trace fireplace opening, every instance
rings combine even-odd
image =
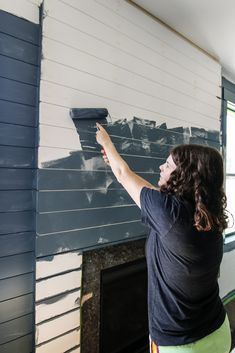
[[[112,267],[101,271],[100,294],[100,353],[144,353],[148,352],[148,328],[147,305],[147,268],[145,258],[140,259]]]

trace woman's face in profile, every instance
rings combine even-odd
[[[158,182],[158,184],[160,187],[166,184],[166,183],[169,179],[171,174],[176,168],[176,166],[173,160],[171,155],[169,155],[169,156],[164,164],[163,164],[159,167],[160,169],[160,178]]]

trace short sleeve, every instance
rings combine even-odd
[[[145,187],[143,187],[140,194],[141,218],[143,223],[156,231],[158,234],[163,236],[168,233],[174,223],[176,222],[179,209],[178,205],[174,197],[166,193]]]

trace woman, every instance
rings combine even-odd
[[[97,142],[103,146],[102,150],[104,161],[109,164],[118,181],[123,185],[134,201],[141,209],[142,221],[151,228],[146,244],[146,253],[148,272],[148,309],[151,352],[170,353],[226,353],[230,352],[231,338],[229,324],[223,305],[219,297],[219,290],[217,280],[223,249],[223,240],[222,233],[227,225],[227,217],[225,213],[226,199],[223,189],[223,164],[221,156],[215,149],[198,145],[181,145],[173,148],[165,163],[160,166],[160,177],[157,188],[134,173],[120,156],[116,150],[109,136],[102,126],[97,123]]]

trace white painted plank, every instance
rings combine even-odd
[[[64,44],[59,43],[47,38],[44,38],[43,43],[43,52],[44,58],[93,75],[118,84],[147,94],[155,96],[166,101],[169,101],[175,104],[188,107],[191,109],[195,109],[201,112],[211,114],[212,116],[216,114],[221,103],[217,98],[191,86],[169,75],[165,75],[165,80],[161,80],[160,71],[155,76],[152,68],[148,67],[148,70],[144,76],[142,72],[140,72],[140,64],[133,72],[133,63],[129,62],[129,67],[121,68],[116,65],[114,58],[113,57],[114,64],[106,62],[104,60],[70,47]]]
[[[25,0],[13,0],[15,1],[9,0],[11,1],[4,0],[0,0],[0,9],[10,13],[19,17],[21,17],[37,24],[39,23],[39,9],[36,4],[30,3],[29,1]]]
[[[103,38],[99,38],[93,35],[88,34],[82,30],[79,30],[61,22],[59,22],[49,16],[44,19],[43,30],[44,36],[60,42],[77,49],[81,50],[97,57],[111,63],[116,64],[124,68],[126,64],[128,68],[131,67],[138,73],[138,66],[140,73],[151,70],[153,71],[153,76],[159,77],[161,82],[164,82],[165,75],[169,81],[171,76],[191,85],[195,88],[198,88],[211,94],[216,97],[221,94],[219,86],[211,83],[193,72],[187,71],[183,67],[166,60],[162,57],[156,54],[150,53],[143,53],[138,47],[137,49],[130,45],[126,49],[118,42],[116,38],[109,38],[105,42]]]
[[[41,124],[40,127],[40,134],[39,145],[42,146],[50,146],[74,149],[78,150],[82,149],[77,131],[73,123],[73,128],[69,129],[60,127],[55,127],[45,126]],[[73,120],[70,117],[71,121]]]
[[[73,152],[78,151],[76,150],[66,149],[59,147],[58,149],[58,145],[54,147],[44,147],[40,146],[38,152],[38,167],[41,168],[45,168],[45,164],[43,163],[57,161],[60,159],[66,158],[70,157]],[[57,128],[49,126],[45,126],[45,130],[57,132]],[[77,138],[79,139],[79,137],[77,134]],[[63,143],[61,141],[61,147]],[[59,141],[58,139],[58,143],[59,145]],[[78,149],[81,150],[83,149]]]
[[[108,107],[113,121],[117,120],[121,118],[125,118],[129,120],[135,115],[144,119],[156,121],[156,124],[159,125],[163,123],[167,123],[168,128],[172,127],[181,126],[189,126],[189,122],[183,122],[183,125],[181,120],[174,119],[170,119],[162,114],[161,115],[150,113],[146,111],[119,104],[112,102],[105,101],[96,97],[89,100],[89,95],[85,99],[85,94],[81,98],[79,105],[77,103],[73,103],[73,107],[89,107],[94,108],[103,106]],[[41,134],[40,145],[43,146],[47,146],[51,145],[51,140],[50,135],[56,131],[50,131],[50,126],[58,127],[62,127],[67,129],[74,130],[75,128],[72,120],[69,113],[70,107],[64,107],[48,103],[42,102],[40,104],[40,121],[41,123],[40,128]],[[68,144],[70,149],[82,149],[80,147],[78,148],[78,141],[71,143],[66,140],[66,144]],[[213,123],[213,129],[216,128],[219,130],[220,126],[219,120],[215,125]],[[51,86],[51,84],[49,83],[42,82],[43,85],[47,85]],[[195,122],[193,122],[193,126],[201,127]],[[75,135],[69,137],[75,141]],[[63,146],[59,142],[58,147],[64,147],[64,143]],[[68,156],[68,152],[65,152],[64,156]],[[79,138],[78,133],[76,138]],[[63,159],[63,154],[61,154],[61,155]],[[190,124],[191,127],[191,121]]]
[[[66,274],[57,276],[37,282],[36,285],[36,301],[38,301],[57,295],[61,293],[65,293],[74,289],[81,287],[81,270],[77,270]]]
[[[214,130],[220,130],[220,124],[219,120],[206,121],[206,119],[202,119],[199,121],[195,119],[188,113],[185,120],[177,117],[173,115],[169,116],[164,111],[160,112],[159,109],[154,110],[152,107],[145,108],[138,105],[138,101],[134,104],[126,103],[114,100],[108,99],[99,95],[86,93],[81,91],[61,86],[51,82],[41,81],[40,90],[40,95],[42,102],[67,108],[68,112],[70,108],[79,107],[106,107],[113,118],[117,119],[120,118],[132,119],[134,116],[150,120],[156,120],[156,118],[160,118],[166,122],[168,128],[183,126],[192,126],[203,127]]]
[[[136,104],[136,100],[143,108],[151,107],[155,110],[172,116],[186,119],[190,113],[193,121],[206,120],[218,120],[220,115],[216,115],[216,110],[209,106],[204,106],[203,109],[198,110],[199,103],[192,100],[192,105],[185,100],[185,106],[175,102],[172,103],[170,98],[164,99],[159,99],[154,93],[152,94],[144,93],[137,89],[136,90],[120,85],[115,82],[109,81],[89,73],[85,73],[69,67],[49,61],[43,59],[41,70],[41,75],[42,79],[77,90],[93,94],[99,93],[98,94],[109,99],[132,104]]]
[[[102,22],[105,26],[121,33],[125,36],[161,55],[165,58],[180,64],[190,71],[196,71],[200,76],[205,77],[219,86],[220,81],[219,72],[215,72],[206,68],[199,62],[187,57],[184,53],[174,49],[171,45],[168,45],[156,36],[154,37],[149,33],[145,31],[128,19],[119,16],[117,12],[113,11],[113,3],[111,8],[104,6],[98,2],[91,0],[84,1],[72,0],[62,0],[62,2],[70,6],[78,12],[82,12],[96,21]]]
[[[36,280],[40,279],[54,275],[66,271],[72,270],[81,267],[82,263],[82,256],[80,252],[78,251],[74,251],[76,252],[70,252],[65,254],[61,254],[37,259],[36,266]]]
[[[39,119],[39,120],[42,125],[44,124],[48,124],[53,126],[62,127],[74,130],[74,124],[70,116],[69,112],[70,108],[68,107],[63,107],[50,104],[44,102],[40,102]]]
[[[127,2],[128,1],[116,0],[109,1],[103,0],[95,0],[95,2],[99,3],[115,12],[130,22],[133,23],[141,28],[145,31],[152,34],[155,37],[159,38],[166,43],[171,46],[177,51],[181,50],[185,55],[208,68],[208,69],[217,73],[220,68],[220,64],[195,46],[183,38],[174,31],[167,28],[161,22],[147,14],[133,5]]]
[[[35,318],[36,324],[37,324],[43,321],[50,319],[63,313],[80,307],[80,290],[74,292],[62,295],[57,298],[60,298],[56,301],[54,297],[52,301],[48,300],[48,301],[36,304],[36,309]]]
[[[77,345],[80,340],[80,330],[76,330],[60,337],[56,338],[53,340],[49,342],[38,347],[36,345],[36,353],[63,353]]]
[[[109,100],[131,105],[137,108],[141,108],[146,110],[150,109],[160,115],[163,114],[172,118],[187,121],[195,121],[200,125],[207,126],[219,120],[219,115],[220,111],[216,114],[211,115],[203,114],[188,107],[182,107],[179,105],[173,104],[167,101],[159,99],[156,97],[145,94],[116,84],[99,78],[89,74],[74,70],[65,66],[47,61],[42,61],[42,80],[50,81],[65,88],[70,88],[76,91],[99,96]]]
[[[42,343],[71,330],[75,329],[80,326],[80,310],[76,310],[69,313],[63,315],[59,317],[37,325],[37,331],[36,344],[38,344]],[[78,339],[77,344],[79,344],[79,340]]]
[[[142,30],[137,26],[119,16],[105,7],[91,0],[84,1],[70,0],[66,0],[62,2],[55,0],[45,0],[45,10],[49,16],[53,17],[72,26],[93,35],[95,27],[95,36],[97,36],[105,41],[112,39],[117,40],[125,51],[133,48],[134,52],[139,52],[146,57],[151,56],[155,61],[169,61],[173,65],[181,66],[186,70],[191,72],[196,71],[199,76],[206,79],[214,84],[219,85],[219,77],[216,73],[212,72],[188,58],[184,55],[168,46],[164,45],[162,41],[155,37],[153,42],[152,36]],[[66,5],[65,2],[69,3],[73,6]]]

